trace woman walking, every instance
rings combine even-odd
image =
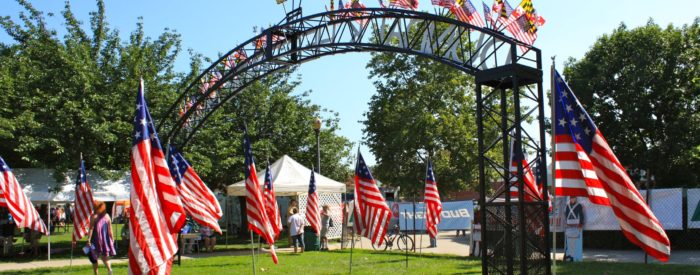
[[[328,240],[327,236],[329,229],[331,225],[330,209],[329,205],[326,204],[322,206],[321,219],[321,224],[322,228],[320,233],[321,237],[321,244],[320,250],[328,250]]]
[[[110,217],[106,212],[106,206],[104,202],[100,201],[95,201],[94,206],[94,214],[91,216],[90,229],[88,233],[88,241],[86,245],[89,247],[89,257],[93,267],[93,271],[95,275],[98,275],[98,264],[97,259],[100,257],[107,268],[109,275],[112,275],[112,269],[108,257],[117,255],[114,246],[114,239],[112,234],[111,221]]]

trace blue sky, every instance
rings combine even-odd
[[[139,16],[143,17],[145,32],[154,38],[166,28],[174,29],[181,34],[184,52],[176,62],[176,70],[187,71],[189,57],[185,50],[191,49],[206,56],[214,58],[253,36],[253,26],[268,26],[281,20],[285,11],[272,0],[195,1],[135,0],[106,1],[106,17],[112,28],[117,28],[125,39],[134,28]],[[700,13],[700,0],[654,1],[625,0],[611,1],[596,0],[582,1],[552,1],[534,0],[534,5],[540,15],[546,18],[546,23],[539,31],[539,37],[534,45],[542,50],[545,65],[551,56],[557,56],[557,67],[562,69],[564,61],[570,57],[581,58],[599,36],[612,32],[622,21],[630,28],[643,25],[651,18],[662,27],[671,24],[678,26],[691,23]],[[302,84],[299,91],[314,90],[310,98],[312,102],[340,113],[341,125],[340,133],[356,143],[362,140],[362,127],[363,113],[367,111],[367,103],[375,91],[365,66],[369,58],[369,53],[356,53],[328,57],[304,64],[298,71],[302,78]],[[60,33],[64,27],[60,15],[64,1],[32,1],[36,8],[46,13],[51,12],[58,15],[47,19],[50,25]],[[93,1],[73,1],[72,10],[80,20],[87,24],[89,12],[97,8]],[[4,0],[0,5],[0,16],[11,16],[16,19],[21,8],[13,1]],[[305,15],[322,11],[329,1],[307,1],[303,5]],[[369,164],[374,164],[374,158],[364,145],[362,152]],[[428,0],[421,0],[420,9],[430,11],[434,9]],[[0,35],[0,42],[11,44],[11,40],[3,31]],[[372,7],[378,6],[378,1],[366,0],[365,5]],[[472,1],[481,11],[481,1]],[[549,83],[548,76],[543,83]],[[511,0],[512,5],[518,4]]]

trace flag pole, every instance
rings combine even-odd
[[[407,271],[408,269],[408,250],[409,250],[407,246],[408,242],[406,243],[405,258],[405,265]],[[405,226],[407,227],[407,219],[404,219]],[[406,217],[406,209],[404,209],[404,217]],[[397,238],[397,240],[399,239],[401,238]],[[398,247],[398,243],[397,241],[397,245]],[[400,236],[400,231],[399,234]]]
[[[350,214],[353,219],[352,234],[351,243],[350,256],[349,269],[349,273],[352,274],[352,268],[353,252],[355,244],[355,229],[356,225],[354,224],[358,222],[354,214],[355,212],[355,203],[356,205],[358,199],[357,194],[356,185],[355,188],[353,188],[355,196],[354,197],[352,208],[352,214]],[[357,171],[357,159],[359,158],[360,150],[360,144],[358,141],[358,147],[357,154],[355,158],[355,165]],[[348,222],[350,218],[351,217],[348,217]]]
[[[550,117],[552,125],[551,140],[551,151],[552,167],[551,169],[552,181],[554,188],[552,199],[553,207],[554,218],[553,242],[553,249],[552,266],[553,264],[552,273],[556,275],[557,247],[556,237],[557,233],[557,225],[559,222],[559,215],[557,207],[558,204],[556,198],[556,158],[555,135],[556,135],[554,126],[555,114],[555,86],[554,82],[555,70],[555,60],[556,56],[551,56],[552,62],[550,76],[550,87],[551,99],[550,97],[551,105],[550,107],[551,111],[551,115]]]
[[[252,229],[251,228],[250,233],[251,247],[252,255],[251,253],[252,259],[253,274],[257,274],[256,272],[255,255],[255,249],[253,233]]]
[[[424,230],[426,234],[427,232],[427,221],[426,212],[427,206],[425,203],[425,193],[424,193]],[[419,247],[419,258],[422,257],[422,239],[424,234],[421,234],[420,238]],[[426,174],[427,176],[428,166],[428,161],[429,161],[426,156]],[[424,188],[424,192],[425,192],[425,190]]]

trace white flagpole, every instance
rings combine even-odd
[[[250,230],[250,235],[252,256],[252,260],[253,274],[257,274],[256,272],[255,255],[255,248],[254,241],[253,232],[254,231]]]
[[[424,187],[424,230],[426,234],[427,232],[427,218],[426,214],[427,210],[427,205],[425,202],[425,185]],[[424,234],[421,234],[420,238],[419,247],[419,258],[423,257],[422,256],[422,239]],[[426,156],[426,176],[427,178],[428,168],[428,159]],[[416,217],[414,215],[414,221]],[[427,184],[427,183],[428,182],[424,183]]]
[[[354,193],[354,198],[352,206],[352,210],[351,214],[349,214],[348,220],[349,222],[351,216],[353,220],[352,232],[351,243],[350,254],[349,269],[351,275],[352,273],[352,268],[353,252],[355,244],[355,231],[356,225],[354,224],[358,222],[358,218],[354,215],[356,207],[356,204],[358,200],[358,196],[357,195],[358,193],[356,189],[356,185],[354,189],[353,187]],[[360,142],[358,142],[358,149],[357,154],[355,157],[355,167],[357,170],[357,161],[359,157],[360,151]]]
[[[557,247],[556,243],[557,228],[557,224],[559,221],[559,215],[557,207],[556,194],[556,181],[555,177],[556,173],[556,162],[555,155],[556,151],[555,146],[556,146],[555,141],[555,128],[554,124],[555,116],[555,86],[554,82],[555,72],[555,56],[553,56],[552,61],[550,78],[551,96],[551,107],[550,105],[551,113],[552,128],[551,135],[551,148],[552,156],[551,154],[552,166],[551,172],[552,182],[553,187],[554,185],[554,190],[553,195],[551,199],[553,206],[554,220],[553,241],[553,249],[552,266],[553,264],[552,273],[556,275],[556,267]]]

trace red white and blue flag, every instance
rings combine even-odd
[[[73,243],[81,239],[89,232],[90,220],[91,214],[93,213],[94,203],[92,190],[87,180],[84,161],[81,157],[79,170],[76,183],[75,192],[74,210],[73,214],[74,230],[72,236]]]
[[[264,190],[265,210],[275,235],[274,236],[276,240],[279,237],[282,226],[281,217],[278,204],[276,200],[276,197],[272,180],[272,175],[271,166],[268,160],[265,176]]]
[[[167,163],[144,97],[144,85],[141,79],[138,92],[135,117],[133,123],[134,127],[131,158],[131,171],[132,181],[130,199],[130,218],[129,273],[134,274],[165,274],[170,273],[172,258],[178,248],[176,239],[178,233],[185,221],[186,216],[179,195],[169,171]]]
[[[622,231],[629,241],[640,247],[648,254],[661,261],[668,261],[670,254],[670,242],[662,226],[637,190],[625,169],[615,155],[602,134],[561,76],[556,71],[552,70],[555,98],[554,102],[555,116],[553,122],[555,137],[555,178],[556,194],[560,196],[579,196],[588,197],[592,203],[610,206],[618,220]]]
[[[384,199],[361,154],[358,149],[358,158],[355,173],[355,204],[353,212],[355,227],[359,234],[370,239],[372,243],[378,246],[383,244],[391,216],[391,210]]]
[[[306,209],[305,215],[307,221],[317,235],[320,234],[321,225],[320,224],[320,214],[319,209],[318,196],[313,168],[312,169],[310,179]]]
[[[470,1],[471,0],[456,0],[454,4],[450,8],[450,10],[455,16],[458,20],[465,22],[478,27],[485,27],[483,20],[479,14],[476,9]]]
[[[522,165],[524,186],[525,192],[524,197],[525,201],[534,201],[540,199],[542,197],[536,184],[535,176],[534,176],[526,157],[522,150],[519,142],[516,142],[514,138],[511,142],[510,163],[509,171],[511,175],[510,188],[509,188],[511,197],[519,198],[519,194],[518,190],[519,186],[518,179],[518,164]]]
[[[198,175],[194,169],[184,157],[173,145],[169,146],[170,171],[176,183],[183,206],[186,212],[194,221],[203,226],[211,228],[220,234],[222,233],[218,221],[223,215],[220,205],[215,195],[206,185]]]
[[[441,220],[442,206],[436,180],[434,174],[432,162],[428,161],[428,166],[426,175],[426,179],[424,195],[424,201],[426,208],[426,229],[428,234],[433,238],[437,237],[438,230],[437,226]]]
[[[431,0],[431,2],[433,5],[442,6],[440,7],[450,8],[453,4],[454,6],[455,0]]]
[[[483,2],[482,2],[484,13],[486,25],[486,27],[493,28],[491,29],[495,28],[495,23],[493,17],[491,13],[491,10],[489,6]]]
[[[417,10],[419,5],[419,1],[417,0],[389,0],[389,7],[392,8],[401,8],[413,10]],[[384,8],[385,6],[382,0],[379,0],[380,6]]]
[[[269,220],[266,214],[265,205],[265,201],[263,197],[263,191],[258,181],[254,159],[252,151],[252,145],[248,136],[247,128],[244,128],[243,148],[245,160],[244,163],[245,167],[244,169],[246,180],[245,179],[246,189],[246,214],[248,222],[248,228],[257,234],[270,245],[270,252],[274,263],[278,264],[278,259],[273,245],[275,241],[275,233]]]
[[[48,234],[47,228],[34,206],[28,198],[19,184],[11,169],[1,156],[0,159],[0,186],[4,200],[4,205],[1,205],[7,207],[15,222],[18,228],[26,228]]]

